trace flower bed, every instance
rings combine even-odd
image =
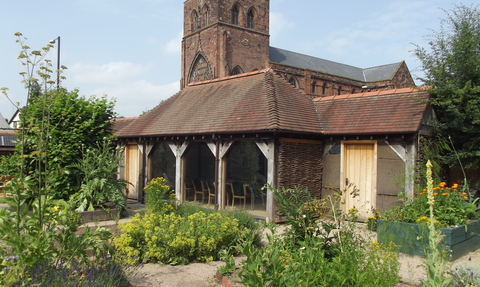
[[[407,254],[421,256],[425,256],[425,251],[428,246],[428,229],[426,225],[422,224],[379,220],[377,230],[377,239],[379,243],[387,244],[393,242],[400,247],[400,252]],[[480,221],[476,220],[472,220],[468,224],[452,227],[440,228],[444,237],[443,240],[445,250],[448,250],[451,254],[451,261],[455,260],[464,255],[479,248],[480,248]]]

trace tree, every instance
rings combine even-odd
[[[103,98],[89,97],[91,98],[80,97],[77,90],[69,92],[61,88],[56,90],[51,90],[29,99],[28,108],[24,108],[21,113],[21,125],[23,132],[19,134],[19,153],[23,148],[23,156],[25,160],[24,173],[33,174],[35,178],[41,178],[43,173],[44,178],[48,180],[49,184],[52,189],[54,197],[66,199],[71,195],[79,191],[83,175],[78,172],[73,166],[82,158],[84,152],[90,149],[97,148],[98,144],[112,139],[113,120],[115,116],[114,107],[114,102]]]
[[[452,138],[454,149],[448,152],[443,157],[443,163],[453,166],[457,163],[457,155],[469,167],[480,166],[480,160],[480,31],[480,11],[478,6],[455,5],[453,9],[449,11],[444,10],[447,18],[441,20],[440,30],[434,32],[427,37],[429,41],[429,50],[417,45],[415,46],[414,53],[420,61],[425,76],[418,78],[430,87],[429,91],[431,95],[430,103],[435,107],[439,118],[438,131],[440,136],[444,139]]]

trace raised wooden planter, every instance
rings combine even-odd
[[[118,217],[118,213],[117,209],[113,208],[114,209],[104,210],[100,210],[88,211],[80,212],[81,219],[80,219],[82,224],[92,222],[108,221],[112,220],[116,220]]]
[[[387,221],[378,220],[377,239],[378,243],[388,244],[392,242],[399,246],[401,253],[420,256],[425,256],[425,251],[428,246],[428,226],[410,223]],[[480,248],[480,221],[474,220],[466,225],[454,227],[440,228],[444,236],[443,241],[445,250],[451,252],[451,260],[453,261],[470,252]]]

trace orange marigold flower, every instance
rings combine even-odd
[[[419,195],[422,195],[426,193],[427,192],[423,192],[419,193]]]
[[[442,187],[446,186],[446,182],[442,182],[438,185],[441,187]]]
[[[412,195],[414,194],[409,194],[410,197],[414,196]]]
[[[455,183],[455,184],[452,185],[453,190],[454,189],[458,188],[459,185]]]
[[[437,193],[432,194],[435,196],[439,194]]]
[[[464,199],[468,199],[468,196],[464,196]]]
[[[443,196],[449,195],[449,193],[442,193]]]
[[[425,192],[428,190],[426,189],[421,190],[424,192]]]

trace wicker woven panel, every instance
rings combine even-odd
[[[320,143],[310,143],[306,142],[280,141],[279,149],[278,168],[278,187],[294,188],[295,186],[306,187],[314,197],[321,198],[323,164],[322,157],[322,151],[323,145]]]

